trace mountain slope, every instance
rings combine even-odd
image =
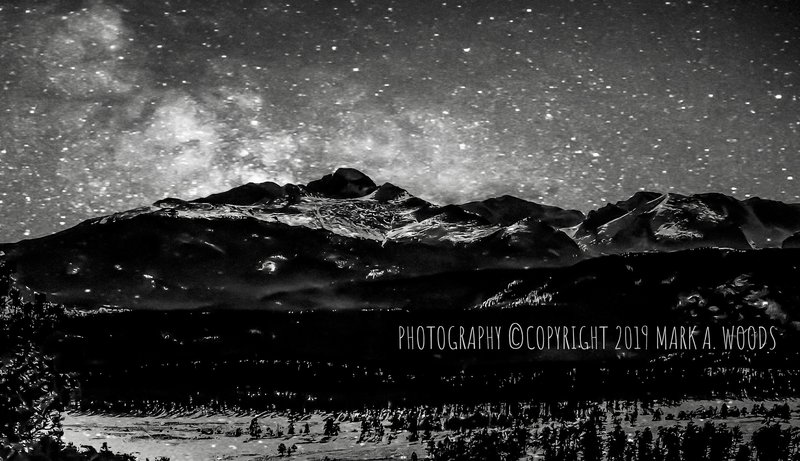
[[[327,286],[334,283],[390,277],[406,277],[450,271],[567,264],[580,258],[581,250],[566,234],[541,221],[526,219],[507,227],[455,206],[436,207],[389,183],[379,187],[360,171],[342,169],[306,186],[279,186],[273,183],[250,184],[189,202],[172,198],[145,207],[87,221],[67,230],[44,238],[29,240],[2,247],[6,260],[15,265],[19,282],[58,301],[74,304],[158,308],[204,307],[223,305],[256,306],[259,300],[273,293]]]
[[[359,171],[345,168],[305,185],[252,183],[190,201],[170,197],[149,206],[90,220],[48,237],[0,245],[0,257],[16,266],[17,281],[60,302],[95,307],[103,305],[160,309],[218,307],[261,308],[266,300],[294,300],[288,304],[272,303],[271,308],[297,309],[299,293],[323,293],[376,280],[407,280],[429,275],[491,270],[566,267],[588,257],[635,252],[668,252],[703,247],[747,250],[796,245],[800,224],[800,205],[757,199],[741,201],[721,194],[678,195],[644,192],[587,214],[539,204],[508,196],[456,205],[433,205],[390,183],[379,185]]]
[[[607,205],[599,210],[590,212],[575,234],[576,240],[591,253],[609,254],[637,251],[668,251],[706,247],[741,249],[764,248],[779,248],[783,240],[794,233],[800,231],[800,205],[783,203],[755,198],[741,201],[729,196],[713,193],[689,195],[640,192],[627,200]]]

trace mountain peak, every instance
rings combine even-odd
[[[481,201],[469,202],[459,206],[463,209],[483,217],[493,224],[508,226],[526,218],[532,218],[558,228],[564,228],[576,226],[584,220],[584,214],[577,210],[565,210],[558,207],[538,204],[510,195],[504,195],[496,198],[491,198]]]
[[[230,205],[253,205],[270,201],[286,196],[285,189],[273,182],[253,183],[251,182],[220,193],[212,194],[206,197],[193,200],[191,202],[202,203],[207,203],[215,205],[229,204]]]
[[[0,246],[5,262],[17,264],[20,283],[53,296],[56,301],[80,304],[134,305],[147,308],[207,306],[225,304],[260,308],[264,299],[286,292],[306,292],[322,285],[331,286],[387,278],[411,278],[435,274],[480,269],[512,269],[570,265],[586,257],[642,251],[668,252],[699,247],[751,249],[800,246],[800,205],[754,199],[743,201],[721,194],[684,195],[642,192],[588,214],[536,203],[508,195],[462,204],[431,204],[388,182],[378,187],[366,174],[352,168],[343,168],[305,185],[279,185],[273,182],[249,183],[196,200],[165,199],[153,205],[90,220],[52,236]]]
[[[377,187],[374,181],[366,175],[358,170],[351,168],[339,168],[332,174],[326,175],[322,178],[311,182],[307,184],[306,188],[311,192],[317,193],[332,198],[358,198],[363,197],[373,192]]]

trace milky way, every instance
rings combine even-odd
[[[339,166],[355,166],[379,182],[390,181],[435,202],[458,202],[504,194],[585,210],[627,197],[641,189],[682,192],[718,191],[742,198],[755,195],[792,202],[800,199],[800,15],[791,2],[713,1],[386,1],[229,1],[110,1],[0,2],[0,242],[52,233],[90,217],[143,205],[168,196],[190,199],[252,181],[309,182]]]

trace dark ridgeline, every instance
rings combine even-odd
[[[500,390],[506,399],[736,395],[744,392],[781,395],[792,394],[798,371],[786,367],[786,357],[797,357],[798,251],[789,247],[800,228],[799,206],[757,199],[741,201],[719,194],[680,195],[644,193],[587,214],[538,204],[507,196],[459,205],[435,206],[390,183],[379,186],[357,170],[341,169],[307,185],[249,184],[190,202],[175,199],[89,221],[51,236],[1,246],[5,261],[16,266],[15,283],[74,308],[45,343],[63,370],[80,373],[82,406],[130,411],[147,402],[170,402],[178,407],[209,405],[330,407],[392,402],[475,401]],[[724,351],[718,338],[713,351],[616,348],[613,329],[606,348],[599,350],[509,348],[505,337],[500,350],[400,350],[398,334],[401,326],[502,326],[512,325],[693,325],[718,329],[740,325],[762,327],[776,336],[777,349]]]
[[[51,236],[0,246],[6,260],[16,264],[18,283],[49,295],[52,300],[87,307],[105,306],[154,309],[209,308],[292,310],[365,308],[354,292],[369,293],[374,285],[364,281],[409,281],[416,278],[482,270],[522,270],[567,267],[603,255],[649,252],[661,253],[708,247],[704,255],[740,250],[792,247],[800,228],[800,205],[753,198],[743,201],[719,194],[678,195],[641,192],[626,200],[587,213],[542,205],[507,196],[459,205],[435,206],[390,183],[379,186],[357,170],[341,169],[307,185],[249,184],[189,202],[169,197],[150,206],[93,219]],[[398,298],[371,307],[421,308]],[[460,297],[456,307],[465,308],[484,300],[472,292],[468,302]],[[348,296],[332,296],[342,290]]]

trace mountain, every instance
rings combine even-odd
[[[492,198],[482,201],[469,202],[459,206],[466,211],[479,215],[494,224],[507,226],[526,218],[531,218],[557,228],[566,228],[575,226],[584,221],[585,217],[582,212],[575,210],[564,210],[558,207],[542,205],[507,195],[496,198]]]
[[[416,276],[451,271],[571,264],[582,256],[577,244],[555,226],[565,216],[579,213],[531,204],[533,208],[547,211],[528,218],[514,211],[521,219],[506,226],[507,219],[489,219],[467,207],[433,205],[392,184],[376,185],[369,177],[353,169],[341,169],[307,185],[247,184],[228,191],[191,201],[168,198],[149,206],[94,219],[53,235],[2,246],[6,261],[16,266],[18,282],[59,302],[91,306],[103,305],[149,308],[188,308],[221,306],[258,307],[262,299],[278,293],[323,287],[342,282]],[[515,209],[522,209],[526,202],[514,198]]]
[[[574,234],[576,241],[591,254],[611,254],[635,251],[669,251],[707,247],[739,249],[780,248],[783,240],[800,230],[800,204],[789,204],[756,198],[741,201],[729,196],[713,193],[689,195],[640,192],[630,198],[590,212]]]
[[[739,200],[720,194],[679,195],[644,192],[586,214],[506,196],[461,204],[436,205],[390,183],[379,185],[357,170],[341,169],[309,184],[252,183],[190,201],[170,197],[148,206],[93,219],[50,236],[0,246],[0,264],[11,264],[16,283],[72,307],[45,346],[65,372],[80,376],[83,403],[116,402],[123,396],[150,402],[165,398],[272,404],[279,395],[296,395],[298,405],[391,395],[401,403],[410,393],[481,396],[499,390],[555,389],[564,398],[577,394],[558,370],[580,364],[586,394],[601,396],[626,384],[654,395],[673,392],[676,372],[685,383],[688,369],[699,369],[697,381],[718,390],[719,380],[708,379],[706,366],[779,368],[800,355],[800,214],[798,206],[760,199]],[[715,334],[711,350],[684,350],[657,345],[669,327],[697,328]],[[493,336],[492,348],[470,349],[471,340],[501,330]],[[586,370],[617,370],[622,378],[594,380]],[[737,349],[724,347],[724,331],[736,329]],[[583,347],[602,327],[603,345]],[[629,378],[651,376],[646,387]],[[636,371],[639,366],[654,367],[654,373]],[[680,336],[691,344],[694,332]]]
[[[0,257],[16,267],[16,281],[59,302],[90,307],[107,306],[153,309],[208,308],[260,308],[281,309],[365,307],[365,297],[354,292],[373,285],[383,287],[375,306],[410,306],[421,297],[405,282],[443,274],[473,273],[472,279],[492,271],[568,267],[583,259],[630,252],[670,252],[703,247],[746,250],[797,246],[800,233],[800,205],[759,199],[740,200],[720,194],[679,195],[644,192],[588,213],[539,204],[510,196],[445,206],[430,203],[391,183],[379,185],[358,170],[343,168],[307,184],[249,183],[224,192],[188,201],[176,198],[163,199],[152,205],[93,219],[53,235],[0,246]],[[448,307],[453,299],[479,305],[496,287],[478,287],[458,293],[454,285],[435,297],[429,293],[435,286],[425,284],[428,297]]]

